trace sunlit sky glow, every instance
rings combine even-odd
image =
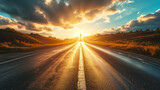
[[[4,0],[0,0],[0,28],[4,28],[9,27],[14,28],[19,31],[23,32],[28,33],[32,32],[47,36],[52,36],[63,39],[66,38],[71,38],[79,36],[80,33],[84,35],[85,36],[94,34],[99,33],[111,33],[117,31],[123,31],[139,29],[144,29],[148,28],[153,29],[160,27],[160,4],[159,6],[160,0],[62,0],[64,1],[58,0]]]

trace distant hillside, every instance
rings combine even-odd
[[[0,29],[0,43],[7,42],[14,42],[15,40],[22,41],[28,43],[33,43],[31,44],[38,43],[42,43],[40,41],[26,34],[19,32],[18,32],[13,29],[7,28],[5,29]]]
[[[143,31],[141,30],[133,32],[132,31],[128,32],[121,32],[114,34],[98,35],[94,35],[85,37],[84,40],[85,41],[92,44],[101,45],[112,48],[124,50],[145,55],[150,56],[157,57],[155,58],[160,58],[160,30],[158,27],[155,31],[147,29],[148,30]]]
[[[96,35],[85,37],[85,39],[93,41],[119,41],[117,40],[130,41],[142,42],[146,42],[150,41],[148,42],[159,43],[160,41],[160,30],[158,29],[155,31],[142,31],[128,32],[124,32],[126,33],[122,32],[114,34],[99,35]]]
[[[160,43],[160,34],[150,34],[152,35],[139,36],[131,38],[135,41],[142,42],[147,42],[148,41],[156,43]]]
[[[32,34],[34,33],[28,34],[22,33],[15,30],[13,29],[8,28],[4,29],[0,29],[0,53],[9,52],[21,51],[34,50],[45,48],[48,48],[60,45],[64,45],[73,43],[77,41],[77,39],[76,38],[63,40],[58,39],[54,37],[48,37],[42,36],[38,34]]]
[[[27,34],[30,36],[38,40],[43,43],[48,44],[58,43],[62,41],[63,40],[58,39],[54,37],[45,37],[38,34],[36,34],[30,33],[32,34]]]

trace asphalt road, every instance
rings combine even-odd
[[[38,50],[26,52],[20,52],[12,53],[0,54],[0,90],[78,90],[76,89],[83,90],[140,90],[160,90],[160,66],[159,59],[153,58],[124,51],[109,48],[100,46],[93,45],[82,42],[79,42],[74,44],[54,47],[52,48]]]

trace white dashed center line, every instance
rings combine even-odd
[[[83,55],[82,50],[82,46],[80,44],[80,50],[79,63],[78,77],[78,84],[77,82],[78,88],[78,90],[86,90],[86,86],[85,77],[84,68]]]

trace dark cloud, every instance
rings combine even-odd
[[[47,22],[47,21],[44,17],[44,16],[36,12],[35,11],[35,6],[37,6],[38,5],[39,7],[39,3],[43,0],[0,0],[0,10],[6,13],[19,20],[20,19],[26,21],[37,22],[35,23],[46,24]]]
[[[31,26],[32,25],[38,25],[36,24],[46,25],[50,25],[57,26],[61,27],[65,29],[69,29],[72,28],[72,25],[80,22],[85,18],[89,20],[95,19],[93,18],[97,16],[97,15],[105,10],[106,10],[106,8],[112,5],[116,2],[123,2],[126,0],[60,0],[60,2],[57,2],[57,0],[51,0],[50,2],[47,0],[0,0],[0,11],[1,11],[8,14],[20,22],[24,22],[31,23],[31,24],[28,28],[29,24],[26,25],[27,28],[33,29],[37,26]],[[116,11],[116,7],[112,7],[106,12],[115,11]]]
[[[7,18],[5,18],[1,16],[0,17],[0,25],[6,25],[10,24],[10,22],[11,20]]]
[[[154,13],[149,14],[145,15],[141,15],[141,16],[136,19],[138,20],[132,20],[125,25],[123,25],[118,28],[113,28],[105,30],[102,32],[104,33],[120,31],[134,31],[138,29],[144,29],[142,30],[149,29],[153,29],[160,28],[160,9],[158,10]]]
[[[16,21],[13,20],[9,18],[4,17],[0,15],[0,25],[6,25],[17,24]]]
[[[100,13],[100,10],[94,9],[96,10],[93,10],[89,12],[86,13],[85,16],[86,19],[91,20],[99,13]]]
[[[35,26],[34,24],[30,23],[25,23],[26,29],[29,30],[37,30],[38,31]]]
[[[138,29],[148,29],[146,28],[150,29],[154,29],[158,27],[160,27],[160,9],[158,10],[154,13],[149,14],[145,15],[141,15],[141,16],[136,19],[138,20],[133,20],[128,23],[127,23],[126,27],[129,29],[133,30]]]
[[[5,27],[12,28],[22,30],[27,30],[40,31],[44,30],[49,32],[54,30],[51,28],[53,27],[51,27],[44,25],[37,26],[35,23],[21,22],[15,21],[17,20],[12,20],[12,19],[1,16],[0,17],[0,27],[3,28],[7,28]]]
[[[14,28],[22,27],[22,25],[16,22],[16,21],[9,18],[8,18],[1,16],[0,17],[0,26],[1,28],[10,27],[16,27]]]

